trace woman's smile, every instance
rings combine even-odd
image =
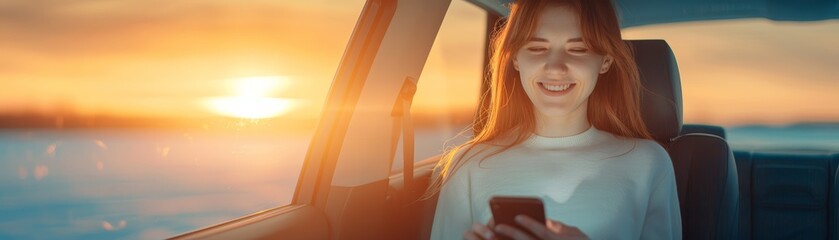
[[[544,95],[551,96],[562,96],[572,91],[576,85],[575,83],[562,83],[542,82],[538,82],[539,88]]]

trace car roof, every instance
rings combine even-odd
[[[778,21],[819,21],[839,18],[839,0],[806,0],[798,1],[776,0],[741,0],[737,1],[723,0],[681,0],[677,1],[667,0],[613,0],[618,10],[623,28],[646,25],[692,21],[715,20],[745,18],[763,18]],[[504,6],[514,0],[469,0],[469,1],[505,17],[509,13],[509,9]]]

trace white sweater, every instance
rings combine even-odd
[[[673,167],[667,152],[654,141],[616,136],[593,127],[580,134],[568,137],[550,138],[533,135],[523,143],[482,161],[477,161],[500,147],[481,144],[476,146],[466,157],[468,162],[455,172],[440,192],[431,235],[431,239],[462,239],[463,233],[471,228],[472,223],[486,224],[492,217],[488,202],[493,195],[533,196],[541,198],[545,205],[546,217],[578,228],[592,239],[681,239],[681,220]]]

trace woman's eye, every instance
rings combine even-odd
[[[585,48],[573,48],[568,50],[571,52],[576,53],[585,53],[589,50]]]
[[[528,51],[533,52],[543,52],[547,50],[547,48],[541,47],[531,47],[527,48]]]

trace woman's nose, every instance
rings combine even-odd
[[[568,57],[565,52],[553,52],[549,57],[545,66],[546,73],[552,74],[556,74],[563,75],[567,73],[568,67],[566,62]]]

